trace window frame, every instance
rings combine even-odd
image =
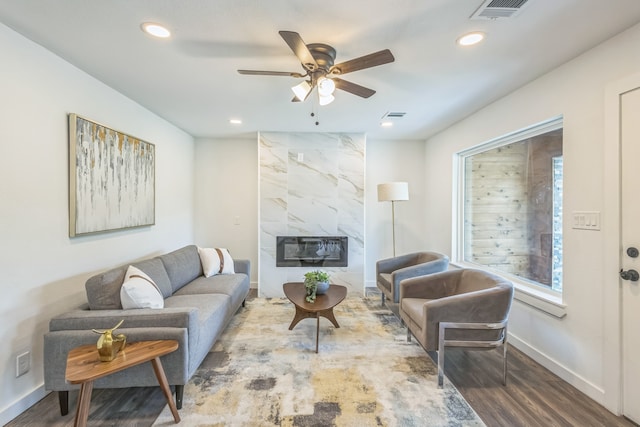
[[[563,302],[563,291],[557,291],[543,285],[535,283],[524,278],[496,269],[479,264],[464,261],[464,254],[465,180],[465,160],[469,157],[490,150],[514,143],[555,130],[561,129],[565,126],[563,116],[558,116],[553,118],[484,142],[466,149],[454,153],[454,166],[453,170],[454,194],[453,201],[452,254],[451,265],[462,268],[473,268],[487,271],[505,278],[514,284],[514,298],[524,303],[532,306],[557,317],[564,317],[566,313],[566,306]]]

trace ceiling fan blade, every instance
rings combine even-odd
[[[335,84],[337,89],[340,89],[353,94],[364,98],[368,98],[377,92],[376,91],[359,85],[339,78],[332,78]]]
[[[248,75],[252,75],[275,76],[283,76],[290,77],[301,78],[305,76],[300,73],[294,72],[284,72],[272,71],[250,70],[237,70],[239,74]]]
[[[394,61],[395,59],[389,49],[385,49],[374,53],[357,58],[334,65],[330,70],[330,74],[337,75],[342,75],[348,73],[389,63]]]
[[[305,69],[311,71],[317,70],[318,66],[315,59],[304,42],[301,37],[297,32],[287,31],[280,31],[278,32],[300,61]]]

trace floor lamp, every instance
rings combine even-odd
[[[389,183],[379,184],[377,188],[378,194],[378,201],[391,201],[392,207],[392,228],[393,250],[393,256],[396,257],[395,238],[395,208],[394,203],[397,201],[405,201],[409,200],[408,193],[408,182],[393,182]]]

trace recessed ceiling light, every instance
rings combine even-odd
[[[485,38],[485,34],[481,32],[471,32],[473,33],[469,33],[462,36],[457,39],[457,44],[461,45],[462,46],[469,46],[474,45],[480,42]]]
[[[234,124],[237,125],[242,124],[242,120],[238,119],[230,119],[229,122],[230,124]]]
[[[155,37],[162,38],[168,38],[171,34],[169,30],[165,27],[161,25],[156,23],[148,22],[141,24],[141,29],[146,33]]]
[[[391,127],[393,126],[393,122],[389,121],[383,121],[382,123],[381,121],[381,126],[384,127]]]

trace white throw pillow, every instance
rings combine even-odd
[[[234,262],[228,250],[224,248],[198,248],[202,266],[205,277],[209,277],[218,274],[234,274]]]
[[[153,280],[145,273],[133,266],[129,266],[120,292],[121,302],[123,309],[134,309],[147,308],[158,309],[164,307],[164,299],[159,289]]]

